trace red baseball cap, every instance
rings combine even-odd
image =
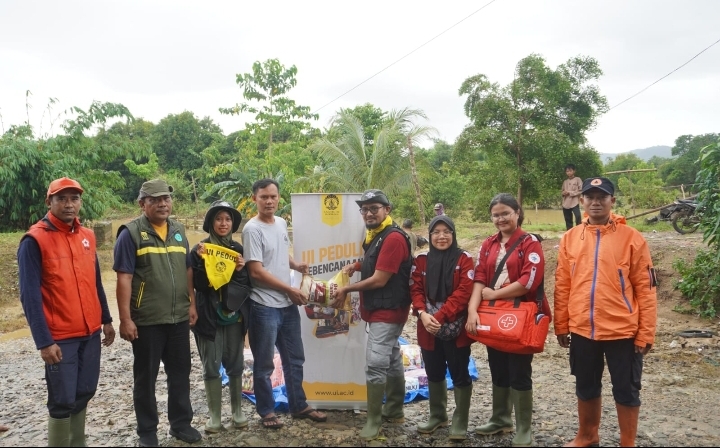
[[[47,193],[46,198],[58,193],[63,190],[68,189],[75,189],[80,191],[82,194],[84,191],[78,181],[65,177],[54,180],[50,184]]]

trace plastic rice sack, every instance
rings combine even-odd
[[[244,361],[244,368],[242,376],[242,386],[243,392],[252,394],[254,391],[254,386],[253,371],[254,359],[250,349],[244,349],[243,353]],[[275,351],[273,360],[274,362],[274,370],[270,377],[271,383],[273,388],[284,385],[284,376],[282,368],[282,365],[279,353]]]
[[[318,305],[325,307],[329,306],[332,301],[332,295],[337,289],[348,285],[350,281],[349,276],[340,270],[330,281],[318,280],[307,274],[303,275],[300,286],[300,289],[306,297],[308,304]],[[351,300],[349,292],[345,298],[343,304],[339,309],[351,311]]]
[[[413,344],[408,344],[406,345],[401,345],[400,348],[402,356],[404,369],[406,371],[411,370],[420,369],[424,367],[422,357],[421,349],[419,345]]]

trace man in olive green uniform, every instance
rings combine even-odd
[[[191,269],[187,262],[188,244],[183,225],[169,218],[172,211],[172,187],[162,180],[157,179],[143,183],[138,199],[143,215],[119,228],[114,253],[114,269],[117,274],[117,298],[120,320],[120,336],[132,344],[134,359],[134,382],[133,397],[140,446],[158,446],[157,432],[158,418],[155,396],[155,385],[161,360],[167,375],[168,401],[168,414],[171,435],[188,443],[198,442],[203,437],[191,425],[193,414],[190,398],[190,385],[189,378],[191,367],[189,331],[197,319]]]

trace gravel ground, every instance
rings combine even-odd
[[[678,331],[690,328],[719,329],[717,322],[702,321],[672,311],[677,297],[672,290],[668,265],[672,260],[673,252],[683,245],[698,246],[698,237],[680,239],[674,235],[648,237],[661,278],[658,336],[655,346],[646,359],[641,397],[643,401],[637,441],[639,446],[720,446],[720,418],[716,412],[719,401],[720,345],[717,337],[705,339],[685,339],[675,336]],[[41,359],[30,338],[22,338],[0,343],[0,385],[2,392],[0,423],[11,427],[7,432],[0,432],[0,446],[43,446],[47,444],[46,427],[46,391]],[[135,419],[132,404],[132,353],[130,344],[118,338],[116,343],[103,351],[99,389],[88,408],[87,441],[90,446],[134,446],[138,442],[134,431]],[[534,439],[537,446],[560,446],[574,437],[577,425],[574,379],[569,373],[567,352],[559,347],[551,333],[544,353],[536,355],[534,362],[535,408],[533,416]],[[247,431],[229,431],[205,437],[197,446],[357,446],[362,443],[357,434],[367,418],[363,412],[329,411],[327,423],[313,423],[306,420],[295,421],[288,415],[282,416],[286,426],[277,432],[260,427],[252,403],[244,399],[243,406],[251,421]],[[448,429],[440,429],[433,435],[420,435],[415,426],[428,417],[428,401],[424,400],[405,405],[406,423],[397,425],[384,424],[383,439],[370,442],[366,446],[448,446]],[[491,411],[491,387],[484,348],[475,343],[472,350],[481,376],[474,385],[470,419],[470,429],[485,422]],[[600,433],[602,445],[617,446],[619,442],[616,414],[606,372],[603,394],[603,416]],[[192,401],[195,411],[194,425],[201,430],[207,416],[199,358],[193,342]],[[162,368],[157,387],[158,406],[161,414],[158,435],[163,446],[180,446],[187,445],[167,436],[167,392]],[[470,431],[468,439],[458,446],[509,446],[513,434],[498,436],[479,436]],[[556,240],[546,240],[544,244],[549,266],[554,266]],[[406,326],[405,335],[411,341],[415,340],[415,324],[412,318]],[[224,424],[229,425],[230,404],[225,392],[223,411]],[[455,408],[451,392],[448,396],[449,414]],[[551,297],[552,283],[550,278],[546,289]]]

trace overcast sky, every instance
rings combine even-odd
[[[297,65],[299,82],[290,97],[316,110],[489,2],[481,1],[269,1],[61,1],[1,0],[0,5],[0,110],[5,128],[26,121],[25,91],[32,91],[30,123],[40,128],[42,112],[51,96],[61,102],[57,109],[73,106],[86,107],[94,100],[124,103],[134,115],[155,122],[169,114],[190,110],[199,117],[210,116],[227,133],[243,128],[246,118],[223,116],[217,110],[243,101],[235,74],[249,72],[254,61],[278,58],[285,66]],[[369,102],[385,110],[408,107],[423,109],[442,138],[452,143],[468,121],[463,112],[464,99],[457,92],[464,79],[481,72],[502,85],[511,81],[516,62],[533,52],[544,56],[552,68],[579,54],[595,57],[605,73],[598,84],[612,107],[674,69],[719,38],[720,1],[599,0],[497,0],[435,40],[322,110],[316,126],[325,127],[337,109]],[[677,72],[630,101],[602,116],[588,139],[599,152],[616,153],[657,145],[671,145],[679,135],[720,132],[720,43]],[[49,131],[48,118],[42,120],[43,131]]]

